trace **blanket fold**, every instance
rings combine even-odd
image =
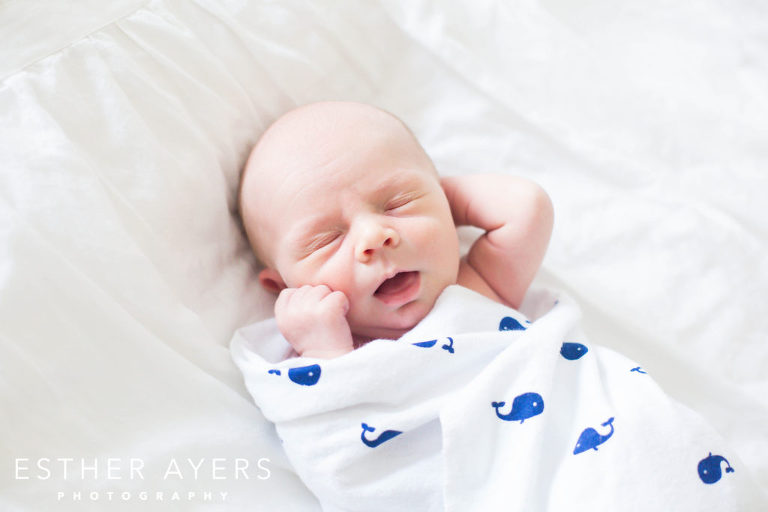
[[[733,457],[718,435],[696,415],[668,399],[641,366],[613,352],[590,344],[579,327],[579,309],[567,296],[545,290],[531,291],[518,312],[457,285],[445,289],[429,314],[400,340],[377,340],[333,360],[298,358],[281,359],[291,350],[271,320],[239,330],[232,341],[232,356],[244,374],[248,389],[266,417],[275,424],[285,451],[300,476],[327,510],[451,510],[609,510],[746,510],[758,497],[747,478],[740,478]]]

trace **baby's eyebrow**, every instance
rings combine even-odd
[[[408,175],[409,176],[395,175],[397,176],[385,178],[380,185],[378,189],[396,189],[422,186],[423,182],[422,178],[418,176]]]

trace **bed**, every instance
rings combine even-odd
[[[364,3],[348,1],[137,0],[60,2],[11,0],[0,5],[0,407],[0,510],[320,510],[316,500],[295,475],[272,428],[252,402],[227,347],[235,329],[270,316],[274,299],[257,284],[258,267],[242,232],[234,203],[240,171],[251,146],[269,123],[290,108],[313,101],[339,99],[368,102],[395,113],[411,127],[444,175],[491,171],[525,176],[542,184],[554,201],[556,217],[552,242],[535,284],[563,288],[580,304],[589,337],[640,362],[670,395],[707,419],[733,446],[732,466],[768,489],[768,208],[764,199],[768,186],[768,6],[744,0],[706,2],[570,2],[554,0],[452,2],[391,0]],[[461,228],[465,249],[478,232]]]

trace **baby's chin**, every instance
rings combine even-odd
[[[376,325],[358,325],[350,326],[356,345],[359,341],[361,344],[374,339],[397,339],[417,325],[427,315],[434,305],[434,300],[428,303],[423,300],[416,300],[403,306]]]

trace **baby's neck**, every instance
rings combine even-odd
[[[401,333],[394,335],[384,336],[386,335],[376,336],[369,336],[359,335],[352,332],[353,340],[353,344],[355,349],[359,348],[371,341],[375,339],[390,339],[395,340],[407,332],[407,329]]]
[[[357,349],[361,347],[369,342],[374,338],[367,336],[360,336],[356,334],[353,333],[353,344],[355,349]]]

